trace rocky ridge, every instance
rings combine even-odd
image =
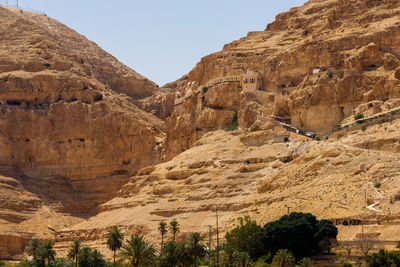
[[[130,125],[140,122],[147,126],[145,134],[135,132],[132,136],[141,139],[139,147],[133,146],[132,150],[140,154],[129,154],[130,162],[122,154],[110,155],[112,159],[122,160],[123,170],[119,162],[110,169],[117,172],[102,174],[102,182],[112,178],[112,186],[107,188],[115,195],[110,201],[110,195],[97,197],[99,208],[97,214],[88,218],[77,218],[65,213],[61,227],[55,229],[49,221],[42,231],[56,240],[59,252],[64,254],[73,239],[78,239],[108,254],[105,244],[106,232],[114,225],[120,226],[126,234],[141,233],[158,242],[157,223],[174,219],[181,223],[182,231],[180,238],[193,231],[207,233],[209,225],[214,225],[216,206],[220,212],[221,231],[227,230],[238,215],[248,214],[262,223],[278,218],[289,210],[311,212],[320,218],[339,219],[382,218],[393,223],[399,222],[398,181],[399,119],[392,118],[364,128],[357,127],[326,136],[329,140],[315,141],[293,134],[289,138],[293,142],[283,143],[281,139],[289,135],[270,116],[275,115],[292,125],[322,135],[340,124],[353,121],[353,115],[360,112],[369,115],[399,107],[400,52],[399,48],[400,6],[399,1],[351,0],[311,0],[304,5],[277,16],[276,21],[260,32],[252,32],[246,37],[225,46],[223,50],[203,58],[189,74],[157,91],[148,98],[131,94],[135,99],[120,94],[93,72],[88,79],[92,82],[86,91],[93,94],[77,93],[69,104],[93,108],[108,100],[113,108],[123,109],[115,124],[107,125],[111,132],[107,138],[94,136],[92,140],[118,140],[119,149],[126,149],[127,140],[120,140],[121,121]],[[5,193],[21,187],[28,204],[18,204],[17,210],[33,206],[30,219],[36,213],[39,219],[56,209],[56,200],[47,214],[47,206],[40,206],[46,194],[39,190],[27,192],[23,188],[35,187],[49,188],[49,181],[64,189],[65,179],[61,177],[50,178],[45,174],[50,168],[27,168],[13,165],[2,182]],[[73,169],[63,168],[60,173],[69,175],[76,185],[92,185],[99,168],[92,171],[88,167],[80,179]],[[384,232],[396,226],[370,225],[365,230],[373,233],[380,232],[382,240],[400,239],[400,233],[395,229],[390,237]],[[356,227],[340,226],[339,240],[353,240],[361,230]],[[22,220],[24,214],[13,214],[13,205],[4,217],[9,228],[15,227],[11,220]],[[239,130],[231,132],[222,131],[238,114]],[[6,108],[16,108],[27,103],[11,98]],[[75,192],[77,187],[72,187],[58,204],[69,203],[68,195]],[[161,121],[136,107],[165,119],[165,136]],[[116,147],[113,142],[106,151],[102,145],[97,151],[105,154]],[[85,79],[84,70],[70,73],[79,79]],[[99,189],[80,195],[105,194]],[[133,164],[143,155],[149,155],[149,159]],[[38,179],[28,180],[34,171],[38,173]],[[143,168],[124,185],[139,166]],[[96,102],[96,95],[101,92],[103,99]],[[124,114],[134,117],[134,122],[124,118]],[[163,154],[168,161],[158,165]],[[74,154],[71,159],[82,159],[81,155]],[[56,129],[69,126],[58,124]],[[56,150],[53,155],[59,155],[61,150]],[[39,70],[47,75],[49,70]],[[74,210],[80,210],[75,202]],[[162,146],[166,137],[166,148]],[[29,219],[18,224],[29,223]]]
[[[1,205],[0,226],[0,258],[9,258],[21,253],[26,241],[35,236],[42,238],[52,238],[55,230],[77,222],[88,216],[95,214],[98,206],[113,197],[120,188],[138,169],[159,162],[162,157],[164,135],[164,122],[139,108],[139,100],[151,95],[157,89],[157,85],[130,69],[102,50],[95,44],[79,34],[47,16],[24,11],[0,8],[0,176],[0,201]]]

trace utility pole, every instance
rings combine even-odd
[[[220,247],[219,242],[219,227],[218,222],[219,224],[218,219],[218,208],[216,205],[216,228],[217,242],[217,246],[216,250],[217,256],[216,254],[217,263],[216,261],[217,267],[219,267],[219,245]]]
[[[209,239],[208,246],[210,251],[211,251],[212,237],[212,226],[210,225],[208,225],[209,229]]]

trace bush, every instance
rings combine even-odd
[[[233,131],[237,129],[238,127],[238,114],[236,110],[232,121],[227,127],[225,130],[228,131]]]
[[[354,120],[358,120],[364,118],[364,115],[362,113],[358,113],[354,115]]]
[[[381,249],[376,253],[372,253],[372,254],[367,256],[366,259],[367,267],[383,267],[400,266],[400,252],[396,251],[392,251],[390,252],[383,249]]]
[[[208,87],[207,86],[203,86],[202,89],[202,91],[204,94],[207,93]]]
[[[344,77],[344,73],[345,73],[342,69],[339,73],[339,77],[342,78]]]
[[[352,264],[348,262],[344,261],[343,261],[337,266],[340,267],[352,267]]]
[[[316,217],[309,213],[298,213],[294,212],[289,215],[285,215],[278,220],[265,224],[264,229],[265,231],[263,241],[265,249],[274,254],[281,249],[286,249],[292,252],[294,256],[298,259],[316,254],[324,250],[328,250],[332,247],[333,243],[332,241],[335,240],[338,233],[337,227],[333,225],[331,221],[325,220],[318,221]]]
[[[57,258],[49,262],[47,266],[50,267],[72,267],[74,266],[74,262],[73,261],[62,258]]]
[[[381,183],[379,182],[375,182],[374,187],[376,188],[380,188],[381,187]]]
[[[328,76],[331,80],[333,77],[333,72],[331,71],[328,72]]]
[[[366,125],[362,126],[361,130],[364,131],[366,131],[367,127],[365,126]]]
[[[263,232],[263,228],[254,221],[250,219],[247,215],[246,217],[238,218],[239,224],[233,229],[227,232],[225,235],[227,242],[227,246],[238,252],[247,252],[253,260],[261,256],[266,254],[262,240]]]

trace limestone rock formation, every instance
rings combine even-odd
[[[265,31],[251,32],[245,37],[226,45],[222,51],[204,57],[188,75],[186,79],[172,84],[183,97],[207,85],[208,90],[192,96],[183,101],[178,101],[173,113],[168,122],[167,158],[171,159],[178,153],[192,146],[210,127],[197,119],[202,117],[200,113],[214,109],[215,119],[222,110],[239,112],[239,127],[249,127],[257,120],[270,115],[275,115],[289,119],[292,125],[321,134],[331,130],[347,118],[353,115],[358,105],[378,100],[383,102],[400,97],[398,71],[400,53],[399,17],[400,3],[393,1],[373,1],[355,0],[345,1],[311,0],[301,7],[294,8],[277,16],[275,21],[266,27]],[[224,128],[231,121],[227,120],[222,124],[215,124],[215,127]],[[182,129],[183,135],[173,132],[178,127]],[[195,119],[181,119],[188,114]],[[194,101],[198,104],[185,104]]]
[[[339,223],[345,218],[359,219],[362,213],[372,219],[383,218],[390,223],[400,220],[399,184],[400,118],[400,2],[388,0],[311,0],[304,5],[281,14],[263,31],[250,33],[245,37],[224,46],[223,50],[205,57],[188,74],[158,90],[154,84],[123,66],[92,43],[49,18],[29,13],[0,9],[0,50],[0,56],[6,59],[0,63],[0,165],[8,166],[0,180],[1,203],[5,208],[0,215],[0,244],[14,242],[15,246],[1,253],[12,256],[19,253],[27,239],[34,234],[55,238],[58,252],[65,253],[71,242],[77,239],[108,254],[104,241],[108,230],[117,224],[127,235],[138,233],[146,235],[154,242],[158,240],[157,223],[177,219],[181,225],[181,238],[193,231],[206,232],[215,221],[214,212],[217,207],[220,212],[221,234],[228,229],[238,215],[249,214],[262,224],[286,213],[288,209],[312,213]],[[340,228],[340,240],[356,238],[357,228]],[[288,129],[304,130],[303,135],[318,133],[316,140],[288,132]],[[71,217],[72,212],[82,213],[89,207],[98,207],[84,218]],[[46,220],[45,226],[28,231],[26,227],[39,220]],[[229,132],[222,130],[237,119],[239,129]],[[385,228],[376,221],[365,230],[371,232]],[[23,34],[12,35],[2,27],[17,29]],[[400,233],[394,232],[393,236],[383,235],[386,241],[390,238],[400,239]],[[365,119],[356,121],[353,116],[361,112]],[[15,43],[19,49],[10,49],[9,42]],[[12,234],[1,234],[10,229]]]
[[[136,73],[99,48],[96,44],[47,16],[23,11],[0,8],[0,174],[5,176],[0,181],[1,192],[0,205],[0,247],[9,249],[0,253],[1,258],[20,254],[26,241],[35,236],[52,238],[53,233],[44,226],[44,230],[32,224],[45,218],[40,214],[43,209],[49,210],[49,217],[63,218],[60,212],[82,216],[94,215],[98,206],[113,197],[123,184],[141,168],[159,162],[162,157],[164,135],[164,123],[156,117],[140,109],[138,100],[151,95],[157,87],[154,83]],[[60,222],[62,228],[70,224]],[[74,222],[81,220],[75,217]]]

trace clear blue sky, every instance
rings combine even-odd
[[[200,0],[109,0],[18,0],[21,7],[41,11],[65,24],[95,42],[105,50],[133,69],[160,85],[173,81],[188,73],[202,57],[222,49],[223,45],[231,42],[247,35],[248,31],[264,30],[267,24],[273,21],[277,14],[303,4],[306,0]],[[9,0],[9,4],[14,4],[16,0]],[[2,4],[6,1],[0,0]]]

